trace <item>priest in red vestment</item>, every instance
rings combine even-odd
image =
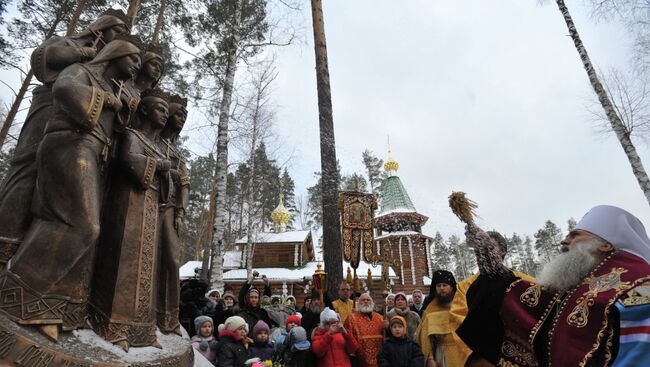
[[[470,313],[456,332],[473,351],[497,366],[612,366],[616,367],[650,365],[650,331],[647,326],[650,319],[650,242],[643,225],[635,216],[620,208],[603,205],[591,209],[561,243],[562,253],[545,265],[535,281],[520,280],[500,264],[478,264],[487,269],[496,269],[491,273],[483,272],[466,293]],[[470,224],[467,231],[468,243],[476,248],[478,261],[488,262],[499,257],[489,256],[484,232]]]
[[[356,353],[356,357],[360,367],[378,367],[377,356],[381,349],[384,338],[384,319],[382,315],[374,311],[374,303],[369,293],[364,293],[358,298],[357,305],[357,310],[350,315],[344,323],[345,329],[352,333],[355,339],[359,342],[360,346]]]

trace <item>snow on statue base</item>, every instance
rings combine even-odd
[[[157,338],[163,349],[152,347],[131,347],[128,353],[101,338],[90,329],[84,329],[60,334],[58,343],[54,343],[47,339],[34,328],[29,326],[22,327],[0,314],[0,366],[63,367],[133,367],[148,366],[171,367],[191,367],[194,363],[193,349],[186,332],[182,338],[174,334],[165,335],[158,333]]]

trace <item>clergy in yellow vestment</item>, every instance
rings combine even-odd
[[[354,310],[355,305],[354,301],[350,298],[351,290],[351,286],[346,282],[342,282],[340,285],[338,290],[340,298],[332,302],[333,309],[340,315],[341,323],[343,324],[347,318]]]
[[[456,326],[452,319],[451,310],[452,301],[455,297],[456,287],[456,282],[452,273],[444,270],[439,270],[433,273],[431,292],[425,301],[426,307],[419,327],[416,333],[417,341],[421,348],[428,366],[431,360],[435,361],[437,367],[463,367],[471,351],[462,341],[455,332]]]
[[[450,317],[451,328],[454,330],[458,329],[464,320],[468,313],[468,308],[466,296],[470,287],[480,274],[479,272],[462,281],[457,284],[457,289],[451,305],[451,319]],[[495,241],[503,258],[507,253],[507,243],[504,237],[496,231],[489,231],[487,233],[490,238]],[[490,363],[476,355],[473,355],[470,362],[464,361],[461,366],[465,366],[466,362],[468,367],[473,367],[492,366]],[[529,281],[533,279],[531,276],[517,271],[513,271],[514,275],[519,278]]]

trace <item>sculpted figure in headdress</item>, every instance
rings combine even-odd
[[[183,155],[177,145],[177,140],[187,118],[187,99],[174,94],[169,105],[169,119],[160,135],[159,146],[163,153],[171,162],[171,167],[168,178],[169,184],[163,186],[159,217],[159,234],[158,238],[160,255],[160,265],[158,273],[157,315],[158,326],[163,333],[175,332],[180,335],[179,306],[178,250],[180,246],[179,235],[189,197],[189,175]]]
[[[134,121],[124,132],[119,144],[107,196],[102,218],[102,230],[98,243],[97,258],[91,290],[89,311],[91,315],[90,320],[94,330],[108,341],[118,345],[126,351],[132,346],[159,346],[156,337],[155,298],[156,280],[155,275],[156,261],[159,257],[156,240],[157,236],[158,207],[162,177],[168,174],[171,164],[155,143],[168,118],[168,94],[158,89],[144,91]]]
[[[162,53],[160,49],[154,45],[149,45],[147,46],[140,42],[137,46],[141,47],[143,56],[142,61],[142,66],[139,72],[134,79],[130,80],[125,84],[124,91],[125,95],[133,102],[132,110],[134,111],[140,100],[142,93],[147,90],[155,88],[158,84],[163,75],[164,69],[164,61],[162,57]]]
[[[37,166],[38,178],[34,194],[33,219],[18,251],[12,260],[10,268],[0,274],[1,289],[0,308],[6,315],[20,324],[37,325],[40,331],[53,340],[57,340],[59,330],[72,330],[83,326],[96,244],[100,231],[100,218],[105,189],[105,170],[115,131],[120,122],[118,115],[128,103],[121,101],[119,85],[135,76],[141,65],[141,53],[139,48],[127,41],[113,40],[106,45],[91,62],[84,64],[77,63],[66,68],[59,74],[52,88],[54,105],[37,153]]]
[[[101,49],[117,35],[127,33],[129,23],[125,14],[120,10],[110,10],[78,34],[70,37],[55,36],[47,40],[33,51],[31,59],[31,66],[35,76],[42,84],[32,91],[32,102],[24,124],[22,128],[6,178],[0,187],[0,269],[4,267],[7,261],[14,255],[32,220],[31,205],[36,179],[36,152],[43,135],[46,123],[52,114],[52,86],[61,72],[71,64],[92,60]]]

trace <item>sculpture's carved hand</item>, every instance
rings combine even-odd
[[[169,171],[171,167],[171,161],[165,159],[161,159],[157,161],[156,169],[159,171],[164,172],[165,172]]]
[[[105,96],[104,102],[105,106],[111,109],[116,112],[120,111],[123,107],[123,104],[121,100],[120,100],[114,95],[110,93],[106,93]]]
[[[91,47],[80,47],[79,50],[81,54],[81,57],[82,61],[88,61],[94,59],[97,54],[97,50],[95,48]]]
[[[181,231],[183,226],[183,218],[177,216],[174,221],[174,227],[178,235]]]

